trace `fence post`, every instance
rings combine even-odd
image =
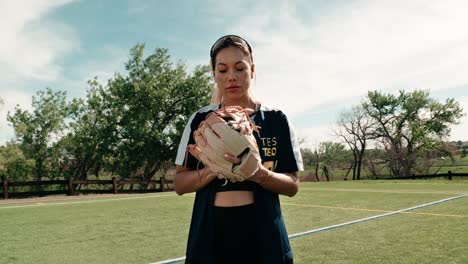
[[[2,176],[2,183],[3,187],[4,199],[8,199],[8,178],[4,176]]]
[[[71,175],[68,179],[68,195],[70,196],[74,194],[73,185],[72,178]]]
[[[113,194],[117,194],[118,190],[117,189],[117,179],[116,177],[112,177],[113,185]]]
[[[161,192],[164,192],[165,190],[165,178],[166,177],[162,176],[160,178]]]
[[[448,179],[451,180],[452,180],[452,172],[450,171],[448,171]]]

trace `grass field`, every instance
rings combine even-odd
[[[194,195],[178,196],[172,193],[129,195],[73,200],[3,204],[0,199],[0,264],[41,263],[100,263],[136,263],[147,264],[183,256],[185,248]],[[468,263],[468,196],[401,213],[309,234],[291,239],[296,263]],[[300,191],[294,198],[281,197],[284,218],[290,235],[306,231],[379,215],[444,199],[468,194],[468,180],[448,180],[408,181],[378,181],[302,183]]]

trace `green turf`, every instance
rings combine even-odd
[[[338,229],[332,230],[314,235],[293,239],[292,243],[297,263],[468,263],[468,252],[466,248],[468,243],[466,219],[457,219],[404,214],[379,219]]]
[[[136,263],[147,264],[184,255],[194,195],[177,196],[173,193],[162,194],[130,195],[93,199],[36,203],[0,204],[0,234],[0,263],[16,264],[25,263]],[[394,215],[301,237],[291,240],[296,263],[468,263],[468,197],[415,210],[411,213]],[[302,183],[299,193],[293,198],[281,196],[282,207],[289,234],[296,233],[342,223],[460,195],[468,192],[468,181],[419,180],[401,181],[379,181]]]
[[[193,196],[178,197],[174,194],[168,196],[140,195],[139,199],[121,200],[103,199],[97,202],[86,201],[81,203],[75,201],[71,202],[45,203],[47,205],[21,208],[0,209],[0,214],[2,221],[0,229],[3,238],[0,242],[0,247],[4,253],[0,254],[0,263],[150,263],[161,257],[167,256],[180,255],[184,250]]]

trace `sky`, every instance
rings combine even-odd
[[[364,100],[368,91],[378,90],[387,93],[396,93],[402,89],[409,91],[416,89],[430,90],[432,97],[443,102],[447,98],[454,98],[468,113],[468,15],[468,0],[395,0],[391,1],[367,0],[290,0],[226,1],[204,0],[143,1],[139,0],[0,0],[0,97],[4,102],[0,109],[0,145],[12,139],[15,133],[6,120],[7,113],[17,105],[24,109],[31,109],[31,97],[47,87],[67,92],[67,99],[84,97],[88,88],[86,81],[96,76],[103,84],[117,72],[124,73],[124,63],[128,60],[130,48],[139,43],[145,43],[147,53],[157,48],[168,48],[173,60],[185,63],[189,70],[200,64],[209,64],[209,50],[214,41],[225,34],[236,34],[244,37],[252,45],[256,74],[253,90],[256,98],[267,105],[281,109],[286,113],[300,138],[305,139],[304,146],[313,146],[322,141],[335,140],[332,132],[339,114]],[[459,125],[452,126],[450,140],[468,141],[468,115],[464,115]]]

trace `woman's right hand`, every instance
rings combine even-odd
[[[180,165],[176,165],[176,173],[174,179],[174,189],[177,194],[180,195],[187,193],[195,192],[202,188],[212,181],[218,176],[214,173],[207,167],[199,170],[193,170]]]

